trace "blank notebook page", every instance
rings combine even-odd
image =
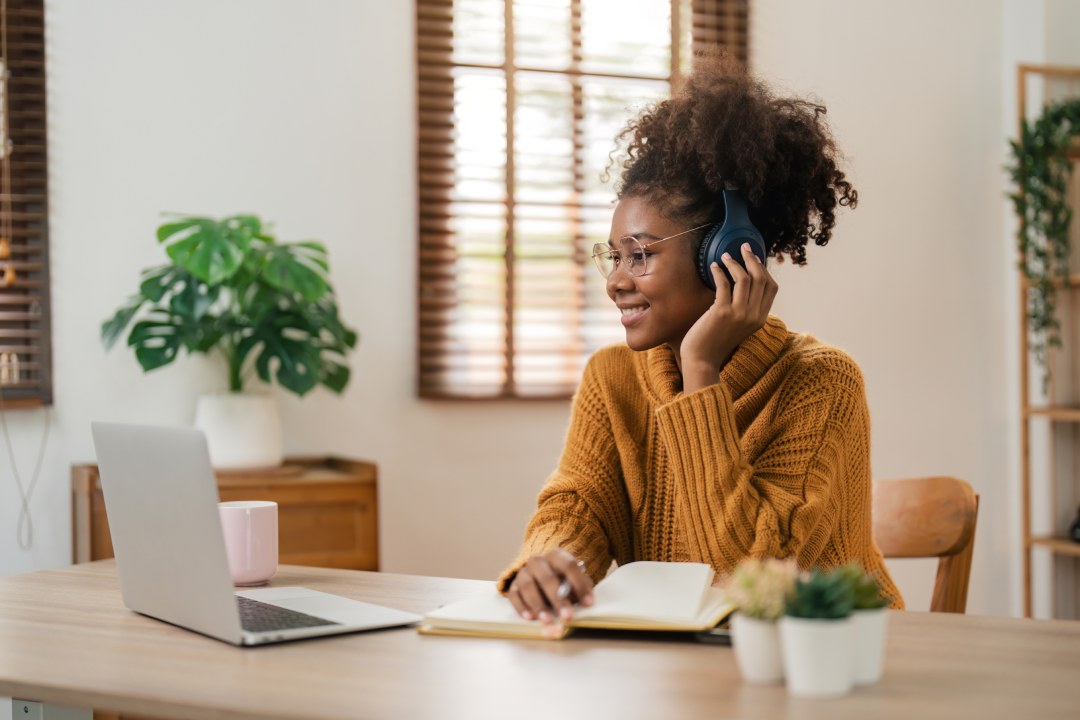
[[[692,621],[698,616],[713,578],[713,569],[706,564],[639,561],[619,567],[595,588],[595,605],[588,608],[582,607],[575,609],[575,616],[584,619],[596,616],[632,618],[646,620],[669,619],[682,622]]]

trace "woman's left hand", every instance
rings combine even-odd
[[[721,369],[742,342],[765,324],[779,286],[751,249],[747,242],[740,248],[746,269],[726,252],[722,259],[734,282],[734,291],[730,286],[724,273],[714,261],[710,269],[716,286],[716,295],[713,303],[688,331],[680,347],[684,392],[689,393],[716,383]]]

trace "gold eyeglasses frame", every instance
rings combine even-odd
[[[611,277],[619,267],[625,266],[632,277],[640,277],[647,274],[647,249],[657,244],[673,238],[682,236],[707,227],[714,223],[707,223],[702,225],[645,243],[633,236],[626,236],[619,238],[618,243],[626,247],[628,241],[632,242],[636,247],[629,257],[617,251],[612,243],[594,243],[592,250],[592,258],[600,274],[606,279]]]

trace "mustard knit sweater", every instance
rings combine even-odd
[[[763,328],[744,341],[722,371],[718,384],[687,395],[681,392],[681,376],[673,354],[666,345],[642,353],[617,345],[598,351],[588,363],[575,397],[567,439],[559,465],[541,492],[519,556],[498,580],[503,592],[528,557],[560,546],[585,562],[593,581],[601,580],[613,559],[621,565],[635,560],[704,561],[724,575],[745,557],[795,557],[800,567],[839,565],[854,560],[878,575],[894,609],[904,604],[871,537],[870,419],[860,370],[848,355],[805,334],[791,334],[781,320],[771,315]]]

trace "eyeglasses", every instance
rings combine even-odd
[[[641,243],[637,238],[630,236],[620,238],[618,242],[622,249],[623,253],[606,243],[596,243],[592,249],[592,257],[603,278],[608,278],[621,266],[625,266],[630,275],[637,277],[644,276],[647,272],[648,248],[666,240],[684,235],[708,227],[711,223],[707,223],[648,243]]]

